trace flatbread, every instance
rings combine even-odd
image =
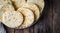
[[[41,12],[41,14],[44,7],[44,0],[27,0],[27,4],[29,2],[30,3],[34,3],[39,6]]]
[[[2,17],[3,16],[1,15],[7,11],[14,11],[14,7],[12,5],[8,4],[4,5],[1,9],[0,7],[0,22],[2,18]]]
[[[16,8],[17,9],[21,7],[26,1],[24,0],[12,0],[12,2]]]
[[[25,4],[21,6],[27,8],[28,8],[32,10],[33,13],[34,11],[34,13],[35,17],[34,15],[35,19],[35,20],[39,20],[38,19],[40,16],[40,14],[38,6],[32,3],[25,3]]]
[[[33,12],[29,9],[25,8],[19,8],[17,11],[21,12],[24,16],[24,20],[23,24],[18,28],[25,28],[31,25],[34,21],[34,16]]]
[[[0,5],[11,4],[12,4],[10,0],[0,0]]]
[[[1,20],[2,16],[1,18],[2,12],[1,10],[2,8],[3,7],[7,4],[12,4],[10,0],[0,0],[0,22]]]
[[[16,11],[5,11],[7,12],[3,13],[2,18],[2,23],[11,28],[15,28],[21,25],[23,21],[23,16],[20,12]]]

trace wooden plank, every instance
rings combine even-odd
[[[13,29],[6,27],[5,26],[6,30],[6,33],[14,33],[14,29]]]
[[[29,33],[34,33],[34,26],[31,26],[29,29]]]
[[[23,33],[23,30],[21,29],[15,29],[15,33]]]
[[[38,22],[40,21],[37,21],[34,25],[34,33],[38,33],[38,24],[39,26]]]
[[[53,33],[60,33],[60,0],[52,0],[54,1],[53,8],[54,13],[53,11],[54,14],[53,23],[53,31],[54,29]]]
[[[54,1],[50,0],[45,0],[45,6],[44,11],[42,15],[41,21],[38,22],[40,22],[39,25],[39,29],[38,33],[53,33],[53,8],[52,10],[53,6],[52,8],[53,4],[52,2]]]
[[[29,28],[25,28],[27,29],[15,29],[15,33],[29,33]]]
[[[25,33],[29,33],[29,28],[25,28],[27,29],[23,29],[23,32]]]

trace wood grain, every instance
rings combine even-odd
[[[60,33],[60,0],[54,0],[53,9],[54,16],[53,21],[53,31],[54,29],[53,33]]]
[[[31,26],[29,29],[29,33],[34,33],[34,26]]]
[[[20,30],[16,29],[15,28],[15,33],[23,33],[23,30],[22,30],[18,29]]]
[[[29,28],[25,29],[23,29],[23,32],[25,33],[29,33]]]
[[[13,29],[6,27],[6,33],[14,33],[14,29]]]

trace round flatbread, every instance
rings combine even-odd
[[[12,4],[10,0],[0,0],[0,5],[11,4]]]
[[[37,7],[38,6],[32,3],[25,3],[22,7],[28,8],[31,9],[35,16],[34,16],[36,21],[37,19],[38,21],[38,19],[40,16],[39,8]]]
[[[16,9],[22,6],[26,1],[24,0],[12,0],[12,2],[14,5]]]
[[[2,18],[2,23],[11,28],[15,28],[20,26],[22,24],[23,20],[23,16],[20,12],[16,11],[5,11],[7,12],[3,13]]]
[[[34,21],[34,16],[33,12],[29,9],[25,8],[19,8],[17,11],[21,12],[24,16],[24,20],[23,24],[18,28],[26,28],[31,25]]]
[[[0,22],[2,18],[2,14],[9,10],[10,11],[14,11],[14,7],[12,5],[6,4],[8,5],[4,5],[1,9],[0,7]]]
[[[32,3],[34,3],[39,6],[41,12],[41,14],[44,7],[44,0],[27,0],[27,2]]]

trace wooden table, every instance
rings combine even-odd
[[[7,32],[8,33],[60,33],[60,27],[59,29],[60,25],[59,27],[60,23],[60,0],[45,0],[45,7],[43,11],[43,13],[41,17],[37,23],[32,26],[28,28],[19,30],[15,29],[13,29],[6,27],[5,28]]]

